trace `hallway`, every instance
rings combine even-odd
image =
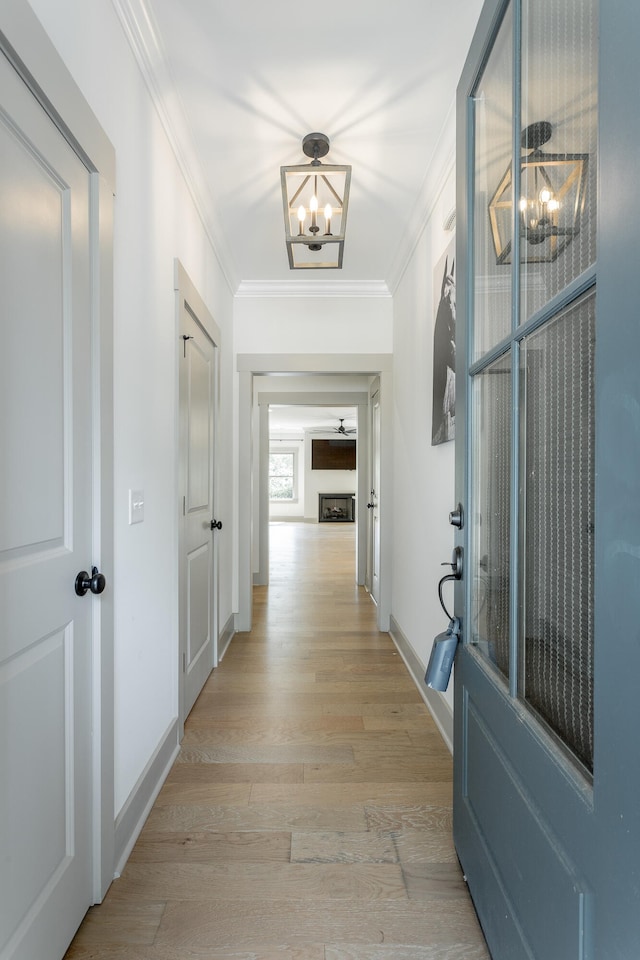
[[[100,907],[92,908],[67,953],[70,960],[489,960],[451,841],[451,758],[391,639],[376,630],[375,607],[364,590],[354,585],[354,525],[284,523],[270,525],[271,584],[254,590],[253,630],[236,636],[219,668],[211,675],[188,720],[181,752],[124,870]]]

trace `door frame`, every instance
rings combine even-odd
[[[182,264],[177,257],[174,261],[174,288],[176,296],[176,378],[177,390],[176,409],[177,449],[179,453],[176,462],[176,486],[178,509],[178,538],[177,571],[179,621],[178,626],[178,653],[177,674],[179,739],[183,737],[186,717],[184,713],[184,675],[182,665],[183,644],[181,608],[182,602],[182,588],[181,565],[183,550],[184,527],[181,508],[181,458],[183,453],[180,430],[181,359],[184,345],[181,333],[181,314],[184,304],[190,304],[190,312],[214,348],[213,447],[213,515],[211,519],[217,517],[219,474],[219,432],[221,331]],[[217,530],[212,536],[212,555],[213,607],[210,626],[212,633],[212,669],[218,665],[219,602],[218,587],[218,559],[219,553]]]
[[[113,779],[114,775],[114,616],[112,583],[114,572],[113,403],[113,215],[115,188],[115,151],[33,11],[25,0],[7,0],[0,30],[0,53],[4,54],[89,171],[90,193],[92,388],[92,560],[107,577],[107,590],[98,598],[92,598],[92,669],[91,692],[93,735],[92,762],[92,901],[100,902],[113,879],[115,838]]]
[[[378,434],[376,439],[376,422],[374,418],[374,403],[377,402],[379,406],[381,401],[380,384],[380,378],[376,377],[370,385],[368,401],[369,451],[367,470],[367,552],[365,586],[374,601],[378,604],[378,597],[374,591],[373,574],[375,567],[374,513],[378,508],[378,503],[370,509],[368,505],[372,496],[371,491],[375,490],[374,481],[381,468],[380,447],[380,413],[377,420]],[[378,459],[377,472],[375,461],[376,455]],[[376,490],[376,500],[378,495]]]
[[[274,404],[311,407],[332,406],[356,407],[357,411],[357,443],[356,447],[357,467],[356,512],[357,526],[355,582],[360,585],[364,583],[364,573],[366,561],[366,527],[363,510],[366,494],[368,450],[368,427],[366,413],[367,395],[361,391],[347,392],[310,392],[272,393],[265,391],[258,394],[259,420],[259,488],[258,513],[258,570],[253,577],[253,585],[266,585],[269,581],[269,499],[268,468],[269,446],[269,405]]]
[[[235,627],[238,632],[251,631],[253,574],[253,524],[260,518],[254,517],[252,493],[252,466],[254,456],[260,452],[254,448],[253,425],[253,376],[282,373],[303,375],[326,374],[362,374],[374,377],[379,375],[385,396],[391,397],[393,354],[236,354],[236,369],[238,376],[238,537],[238,610]],[[378,628],[382,631],[389,631],[391,606],[391,558],[392,510],[381,512],[381,567],[380,600],[378,606]],[[392,446],[392,404],[381,404],[381,448],[386,452],[381,461],[381,491],[391,505],[393,467]]]

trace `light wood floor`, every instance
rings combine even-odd
[[[354,585],[354,526],[347,524],[271,524],[271,584],[256,590],[252,633],[237,635],[219,668],[211,675],[188,720],[181,752],[120,878],[113,883],[103,905],[91,909],[68,952],[66,960],[489,960],[455,855],[451,835],[452,760],[390,638],[376,630],[375,607],[364,590]]]

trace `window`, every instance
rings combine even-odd
[[[297,500],[297,452],[293,450],[283,450],[269,453],[269,500],[284,501],[292,502]]]

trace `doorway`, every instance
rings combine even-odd
[[[243,632],[251,629],[254,545],[253,524],[266,515],[263,503],[259,511],[252,497],[252,464],[254,456],[254,377],[277,373],[283,376],[327,376],[362,375],[369,378],[379,375],[382,389],[390,397],[393,365],[393,354],[309,354],[247,355],[239,354],[236,359],[239,385],[239,473],[238,488],[240,509],[238,528],[239,574],[237,630]],[[391,585],[390,564],[390,551],[385,551],[384,544],[391,541],[391,512],[381,513],[381,572],[380,599],[377,610],[379,630],[389,630]],[[382,405],[381,410],[381,447],[386,454],[381,459],[381,494],[386,490],[391,490],[392,470],[392,446],[391,407]],[[255,446],[257,452],[268,450],[268,418],[266,413],[260,415],[260,425],[256,433],[260,440]],[[366,499],[367,485],[358,494],[358,510],[366,510]],[[309,399],[299,395],[299,401],[313,404],[318,402],[316,394],[312,394]],[[335,399],[337,403],[353,402],[353,394]],[[366,519],[362,517],[362,528],[366,530]],[[361,556],[366,559],[366,547]],[[362,402],[368,403],[368,394]],[[363,567],[360,576],[366,575]]]
[[[269,560],[268,556],[270,504],[269,493],[269,456],[270,442],[269,411],[271,407],[314,408],[319,410],[329,406],[340,414],[351,409],[355,410],[354,429],[358,438],[355,448],[356,457],[355,492],[356,549],[355,582],[363,585],[366,568],[366,530],[362,505],[367,490],[368,450],[368,424],[366,414],[367,394],[362,391],[303,393],[292,392],[282,393],[261,390],[257,395],[259,414],[259,465],[257,486],[260,493],[255,508],[257,519],[256,523],[258,568],[253,578],[254,585],[265,585],[268,581]],[[307,441],[305,458],[308,466],[307,476],[310,498],[315,499],[313,509],[309,507],[305,512],[317,518],[317,498],[320,491],[317,485],[312,467],[312,448]],[[330,433],[322,430],[322,437],[330,437]],[[310,433],[308,440],[314,439]],[[338,415],[335,422],[339,424]]]

